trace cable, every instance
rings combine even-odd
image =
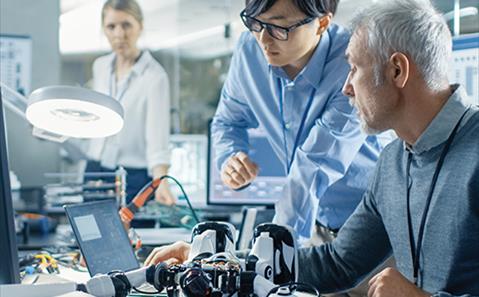
[[[190,200],[188,196],[184,190],[183,187],[180,182],[173,177],[168,175],[165,175],[160,178],[160,179],[167,178],[173,180],[177,185],[180,189],[182,193],[185,198],[193,216],[196,222],[196,223],[200,223],[200,221],[194,209],[191,204]]]
[[[143,291],[135,287],[133,287],[133,290],[141,294],[146,295],[157,295],[161,293],[160,291],[151,292]]]
[[[153,195],[155,191],[160,185],[162,180],[167,178],[173,180],[180,189],[187,202],[189,208],[197,224],[200,222],[196,213],[192,206],[188,196],[184,190],[180,182],[173,177],[168,175],[164,175],[159,178],[153,180],[147,183],[138,193],[133,199],[126,207],[122,207],[119,212],[121,218],[123,222],[128,224],[132,221],[134,217],[136,212],[142,207],[143,207],[147,200]]]
[[[320,297],[320,295],[318,291],[315,287],[311,285],[306,283],[296,282],[289,282],[291,283],[287,283],[279,285],[278,285],[270,290],[266,296],[267,297],[268,297],[277,292],[279,289],[287,287],[290,291],[291,292],[296,291],[301,287],[312,292],[318,297]]]

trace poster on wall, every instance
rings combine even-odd
[[[15,35],[2,35],[0,37],[0,81],[19,93],[25,96],[29,94],[31,90],[32,62],[32,41],[29,36]]]
[[[479,104],[479,33],[471,34],[459,36],[453,38],[453,54],[449,77],[451,83],[460,83],[465,89],[468,95],[475,104]]]

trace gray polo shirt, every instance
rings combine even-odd
[[[406,199],[406,167],[409,150],[413,153],[410,171],[411,188],[410,192],[412,225],[415,242],[419,231],[419,227],[436,164],[447,139],[462,115],[467,111],[446,157],[433,194],[426,222],[420,258],[420,266],[418,284],[424,290],[439,296],[479,296],[479,108],[470,104],[462,88],[453,85],[454,92],[442,109],[413,146],[408,150],[403,141],[399,139],[393,142],[384,149],[377,164],[375,175],[359,206],[343,227],[333,243],[313,248],[300,250],[299,264],[301,268],[299,274],[300,281],[313,284],[323,293],[345,290],[353,287],[393,253],[396,260],[398,270],[407,278],[413,280],[413,270],[408,229]]]

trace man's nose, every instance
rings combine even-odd
[[[349,97],[353,97],[355,96],[353,87],[350,82],[350,76],[348,73],[348,76],[343,86],[342,91],[344,95]]]
[[[259,31],[259,38],[260,42],[264,45],[269,45],[271,42],[273,38],[269,33],[267,29],[265,28],[264,27],[260,33]]]

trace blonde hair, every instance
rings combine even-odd
[[[102,23],[103,23],[107,8],[113,8],[111,9],[122,11],[132,16],[142,25],[143,23],[143,14],[141,9],[138,3],[134,0],[107,0],[104,4],[102,10]]]

